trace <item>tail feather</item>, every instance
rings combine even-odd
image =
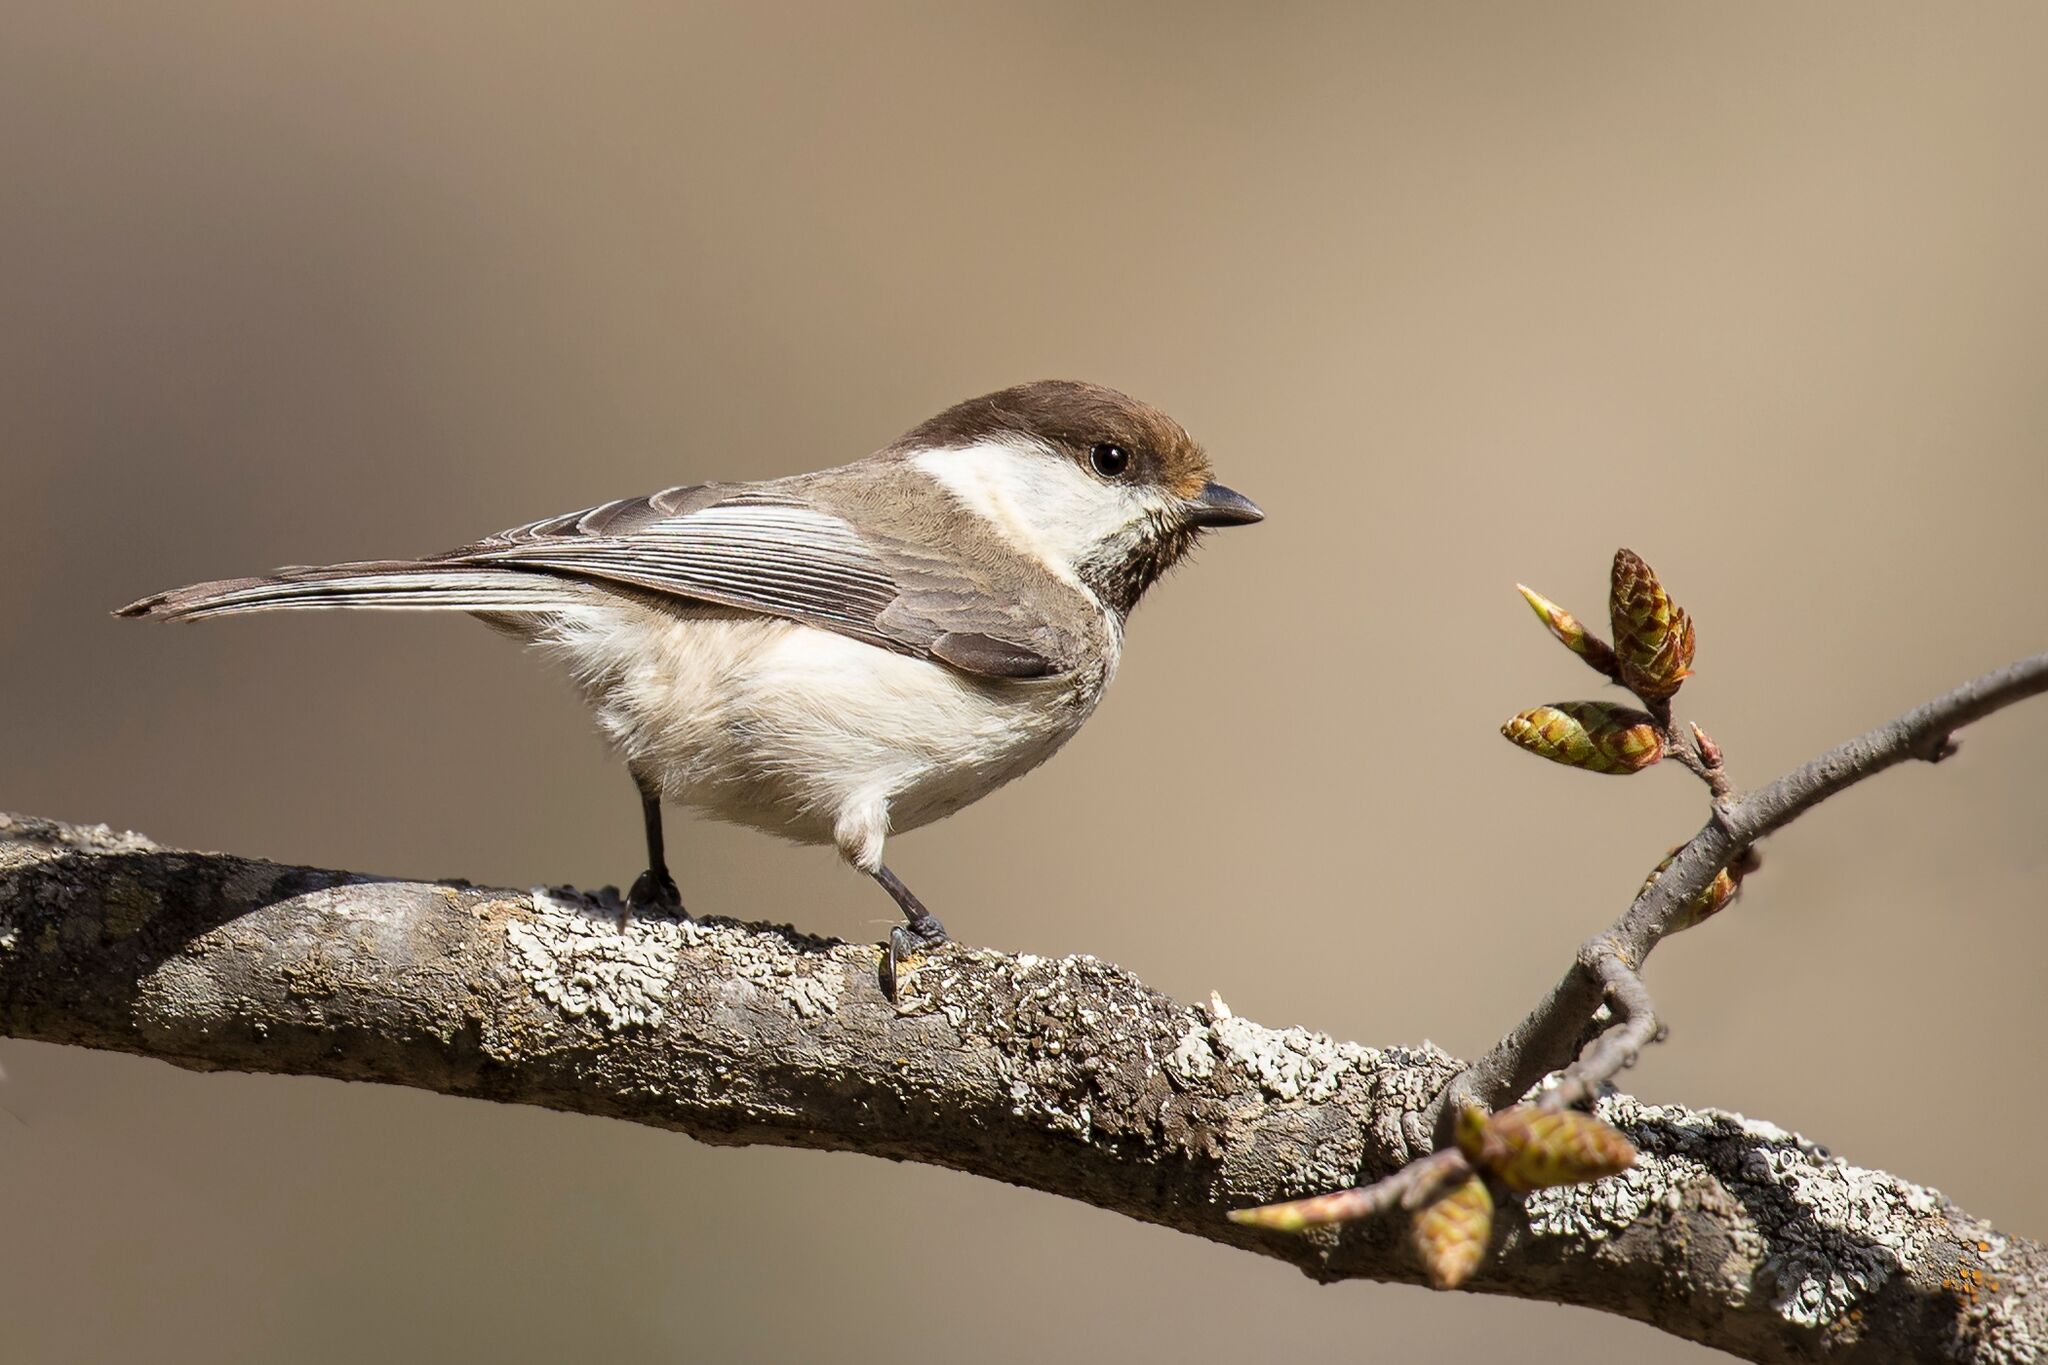
[[[551,611],[588,600],[588,590],[572,580],[524,570],[398,561],[357,563],[282,570],[271,576],[213,581],[177,588],[145,597],[116,611],[118,617],[188,621],[262,611],[305,609],[376,609],[502,612]]]

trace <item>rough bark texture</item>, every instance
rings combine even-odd
[[[190,1067],[337,1076],[615,1117],[679,1130],[705,1141],[842,1149],[945,1166],[1048,1191],[1295,1263],[1318,1279],[1419,1280],[1400,1219],[1369,1220],[1315,1237],[1266,1233],[1229,1223],[1226,1210],[1357,1184],[1395,1170],[1428,1146],[1431,1106],[1461,1064],[1430,1046],[1371,1048],[1171,1001],[1109,963],[947,948],[910,973],[893,1009],[877,986],[878,951],[767,926],[611,914],[571,897],[387,880],[160,848],[137,836],[0,814],[0,1034],[145,1054]],[[2048,1337],[2048,1257],[2037,1243],[2001,1235],[1930,1190],[1847,1164],[1771,1124],[1608,1096],[1599,1109],[1642,1149],[1636,1169],[1590,1186],[1545,1191],[1501,1218],[1493,1254],[1471,1288],[1615,1311],[1754,1360],[2033,1360]]]

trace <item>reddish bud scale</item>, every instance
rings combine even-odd
[[[1552,1186],[1585,1183],[1625,1170],[1634,1163],[1636,1153],[1631,1143],[1617,1129],[1576,1110],[1545,1110],[1525,1102],[1489,1115],[1468,1108],[1460,1117],[1457,1140],[1468,1162],[1495,1175],[1507,1188],[1522,1193]]]
[[[1672,932],[1694,927],[1726,907],[1740,890],[1741,872],[1736,868],[1722,868],[1708,887],[1689,902],[1673,925]],[[1674,848],[1646,877],[1638,894],[1649,889],[1671,865],[1679,850]]]
[[[1625,547],[1616,553],[1612,572],[1610,613],[1620,680],[1645,701],[1663,701],[1675,694],[1691,671],[1696,642],[1690,617],[1672,601],[1649,565]]]
[[[1494,1204],[1483,1179],[1473,1176],[1417,1213],[1411,1225],[1413,1243],[1434,1288],[1445,1291],[1462,1285],[1481,1264],[1491,1237]]]
[[[1516,745],[1558,764],[1613,776],[1634,773],[1657,762],[1664,753],[1652,716],[1637,710],[1594,701],[1559,702],[1526,710],[1510,718],[1502,727],[1502,734]]]
[[[1707,769],[1718,769],[1723,767],[1724,760],[1722,752],[1717,743],[1695,722],[1688,722],[1692,734],[1701,758]]]
[[[1227,1217],[1234,1223],[1289,1232],[1299,1232],[1314,1226],[1351,1220],[1372,1211],[1373,1207],[1365,1198],[1366,1191],[1359,1189],[1348,1189],[1329,1194],[1229,1211]]]
[[[1528,587],[1518,584],[1518,589],[1537,616],[1554,637],[1598,672],[1609,677],[1615,676],[1617,667],[1614,652],[1607,642],[1588,632],[1575,616]]]

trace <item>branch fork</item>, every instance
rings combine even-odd
[[[598,912],[576,900],[453,883],[425,884],[161,848],[135,835],[0,814],[0,1035],[134,1052],[181,1065],[371,1080],[656,1124],[716,1143],[776,1143],[918,1160],[1038,1188],[1294,1264],[1318,1279],[1419,1280],[1602,1308],[1755,1360],[2032,1360],[2048,1337],[2048,1247],[2001,1233],[1929,1190],[1849,1164],[1772,1125],[1708,1111],[1641,1105],[1610,1086],[1663,1031],[1640,971],[1656,943],[1726,907],[1763,839],[1821,801],[1897,763],[1951,754],[1955,731],[2048,687],[2048,653],[1969,682],[1755,790],[1721,795],[1710,775],[1726,767],[1704,729],[1671,732],[1670,696],[1637,696],[1663,750],[1708,781],[1713,815],[1650,875],[1621,918],[1585,943],[1549,994],[1470,1066],[1428,1046],[1371,1048],[1173,1002],[1107,963],[949,948],[920,964],[918,988],[930,1007],[899,1015],[875,988],[876,948],[818,940],[778,926]],[[1396,1212],[1409,1216],[1410,1239],[1334,1232],[1311,1238],[1272,1232]],[[1572,623],[1552,632],[1596,667],[1621,673],[1623,653]],[[1691,666],[1690,650],[1632,643],[1635,670]],[[1640,751],[1586,734],[1603,762]]]
[[[1647,1046],[1665,1036],[1640,970],[1655,944],[1725,909],[1760,863],[1755,843],[1825,797],[1909,757],[1937,763],[1956,752],[1954,729],[2048,688],[2048,653],[1976,680],[1820,757],[1752,794],[1737,795],[1720,747],[1698,722],[1677,729],[1671,703],[1692,671],[1697,641],[1693,624],[1642,558],[1623,548],[1614,556],[1610,592],[1611,646],[1556,603],[1523,585],[1517,588],[1551,634],[1597,674],[1635,694],[1640,711],[1600,702],[1559,702],[1517,713],[1502,729],[1516,745],[1564,766],[1610,775],[1630,776],[1669,756],[1701,780],[1711,796],[1708,824],[1654,868],[1626,912],[1611,928],[1586,940],[1560,983],[1480,1060],[1452,1077],[1425,1113],[1440,1146],[1386,1177],[1360,1188],[1232,1212],[1234,1221],[1285,1230],[1354,1220],[1398,1209],[1411,1214],[1415,1245],[1436,1288],[1456,1288],[1481,1267],[1493,1206],[1468,1188],[1475,1179],[1509,1184],[1500,1163],[1479,1158],[1498,1149],[1476,1136],[1522,1112],[1553,1114],[1592,1104]],[[1587,1118],[1613,1167],[1594,1160],[1558,1166],[1566,1183],[1603,1179],[1634,1159],[1624,1139]],[[1532,1100],[1501,1110],[1549,1078]],[[1431,1209],[1457,1200],[1438,1217]]]

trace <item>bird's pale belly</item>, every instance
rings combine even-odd
[[[854,864],[873,870],[888,832],[913,829],[950,814],[1043,762],[1088,719],[1108,679],[1110,666],[1046,680],[996,681],[969,678],[943,665],[894,653],[798,623],[712,610],[676,615],[628,604],[598,607],[558,619],[539,640],[569,663],[610,737],[636,769],[657,781],[665,799],[800,842],[836,844]]]

